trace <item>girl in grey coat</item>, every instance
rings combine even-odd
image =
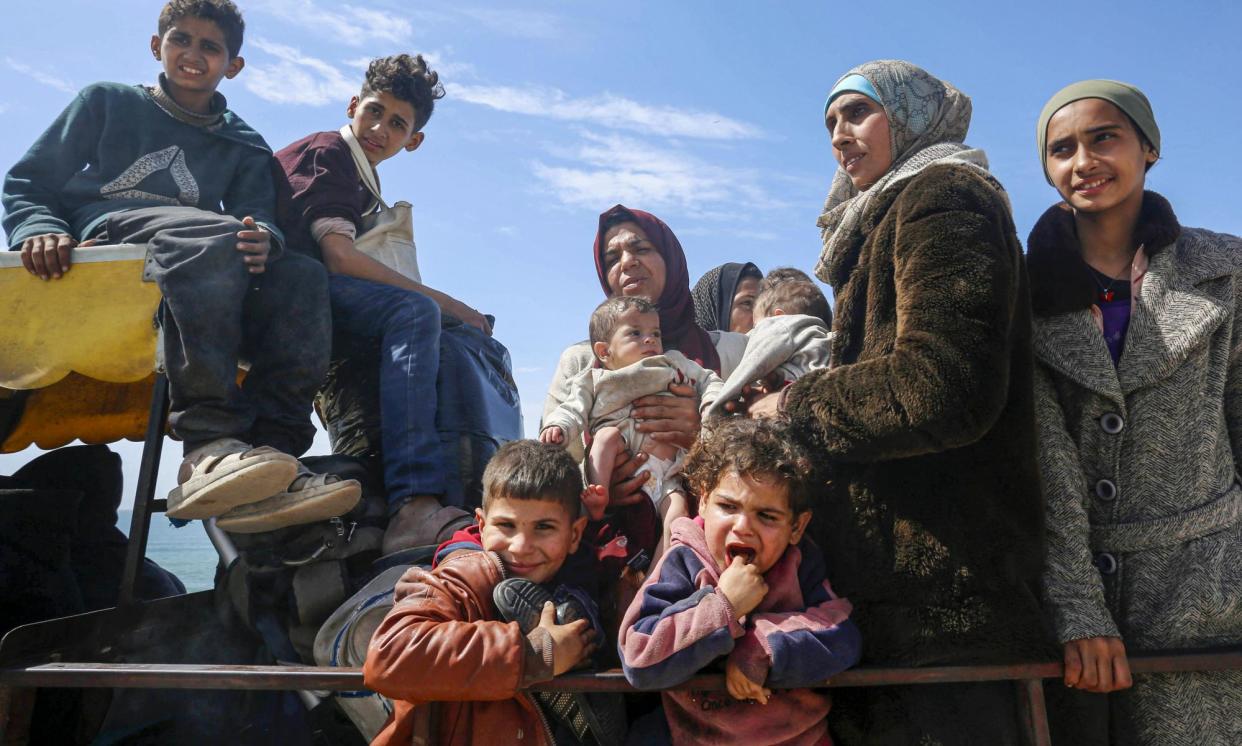
[[[1160,136],[1147,98],[1134,87],[1112,81],[1084,81],[1060,91],[1045,107],[1036,132],[1046,176],[1065,201],[1044,213],[1027,242],[1035,321],[1036,391],[1041,473],[1046,494],[1048,553],[1044,596],[1066,661],[1065,685],[1097,695],[1079,698],[1077,713],[1092,712],[1065,734],[1065,743],[1180,744],[1242,744],[1242,671],[1131,676],[1126,655],[1138,651],[1235,646],[1242,641],[1242,495],[1237,473],[1242,451],[1242,239],[1180,226],[1167,200],[1144,189],[1145,173],[1159,158]]]

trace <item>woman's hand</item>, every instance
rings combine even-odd
[[[747,413],[750,418],[768,418],[775,417],[780,414],[779,407],[781,395],[779,391],[775,392],[762,394],[751,399],[747,406]]]
[[[780,394],[786,383],[782,373],[775,371],[764,379],[745,385],[739,398],[725,403],[722,408],[730,414],[755,418],[775,417],[779,414]]]
[[[1066,686],[1098,693],[1105,693],[1127,688],[1133,684],[1124,645],[1119,637],[1101,637],[1074,640],[1064,644],[1064,682]]]
[[[611,509],[635,504],[643,500],[651,499],[641,489],[651,476],[647,471],[635,477],[636,472],[648,460],[648,455],[642,452],[632,455],[625,449],[619,453],[614,465],[608,490],[608,504]]]
[[[673,383],[667,389],[675,396],[651,395],[634,400],[633,416],[638,421],[637,431],[649,434],[655,440],[670,443],[680,448],[689,449],[697,438],[702,425],[699,410],[699,402],[694,388],[690,385]]]

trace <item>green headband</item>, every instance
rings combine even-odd
[[[1052,184],[1046,169],[1047,155],[1046,151],[1048,123],[1054,114],[1066,105],[1082,99],[1098,98],[1112,103],[1132,120],[1158,154],[1161,148],[1160,133],[1150,103],[1145,95],[1137,88],[1128,84],[1111,80],[1095,79],[1074,83],[1058,91],[1043,108],[1037,126],[1037,139],[1040,161],[1044,168],[1045,178]]]

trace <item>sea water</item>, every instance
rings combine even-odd
[[[212,588],[218,556],[205,532],[201,521],[193,521],[180,528],[173,526],[169,519],[161,513],[155,513],[151,518],[147,549],[147,557],[178,577],[189,593]],[[132,514],[131,510],[119,510],[118,528],[128,535]]]

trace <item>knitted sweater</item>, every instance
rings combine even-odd
[[[125,210],[165,205],[194,207],[239,218],[250,216],[271,232],[277,250],[283,239],[274,221],[275,195],[271,167],[271,151],[260,135],[224,106],[218,123],[204,128],[181,121],[159,106],[145,87],[100,82],[84,88],[7,174],[3,186],[4,227],[11,247],[30,237],[46,233],[65,233],[80,239],[89,237],[109,214]]]

